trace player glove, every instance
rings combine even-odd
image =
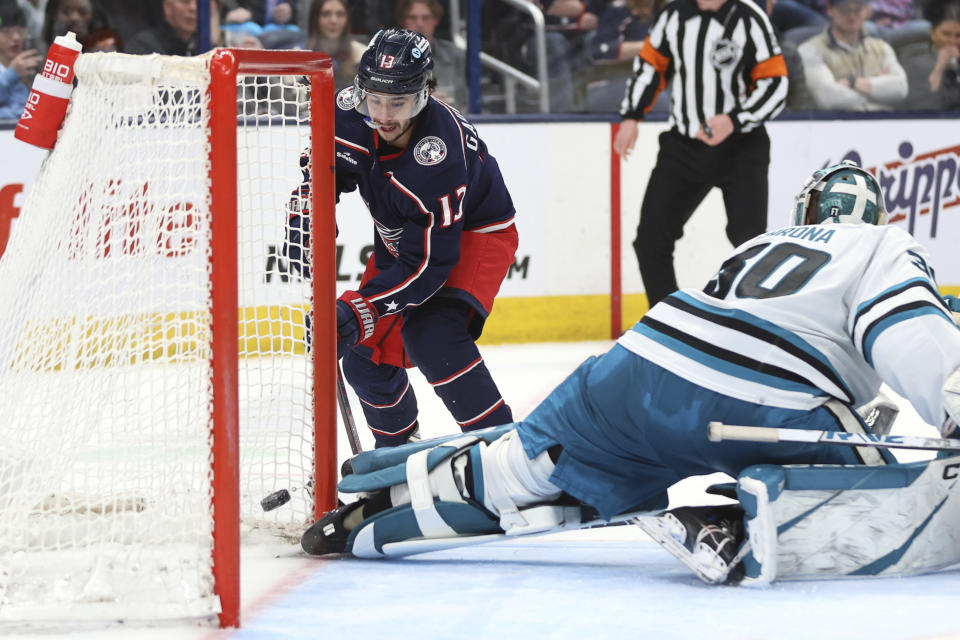
[[[366,339],[373,335],[374,327],[378,319],[377,311],[372,304],[355,291],[347,291],[339,297],[336,304],[337,318],[337,345],[338,357],[342,357],[346,350],[352,348],[362,340]]]

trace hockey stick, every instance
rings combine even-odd
[[[894,435],[860,434],[839,431],[795,429],[751,426],[729,425],[718,422],[709,422],[708,427],[708,439],[714,443],[727,440],[761,442],[801,442],[853,446],[859,446],[940,451],[960,451],[960,439],[934,438]]]
[[[348,398],[341,367],[339,361],[337,364],[337,399],[342,420],[346,431],[349,444],[353,455],[356,455],[362,452],[362,448]]]

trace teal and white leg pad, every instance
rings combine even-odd
[[[348,533],[345,551],[361,558],[396,557],[461,546],[496,541],[508,537],[543,533],[601,524],[594,511],[588,507],[560,502],[561,491],[547,480],[555,467],[546,452],[532,460],[527,458],[513,424],[500,427],[360,454],[351,461],[354,471],[340,482],[339,491],[365,497],[389,491],[389,507],[365,518]],[[627,520],[637,514],[624,514],[619,520]]]
[[[879,466],[787,466],[759,465],[744,470],[738,479],[737,496],[745,512],[747,538],[740,550],[746,577],[741,584],[766,585],[774,580],[915,575],[935,571],[960,562],[960,534],[956,523],[960,521],[960,456],[925,462]]]

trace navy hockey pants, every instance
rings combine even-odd
[[[406,355],[432,386],[463,431],[467,431],[512,422],[512,415],[487,368],[469,330],[472,308],[464,301],[442,296],[434,296],[422,305],[404,311],[401,333]],[[402,444],[417,427],[417,401],[405,369],[387,364],[376,364],[353,349],[342,357],[344,375],[359,397],[364,415],[379,447]]]

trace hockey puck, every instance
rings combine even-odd
[[[264,511],[271,511],[289,502],[291,498],[289,491],[286,489],[281,489],[268,495],[260,501],[261,506]]]

